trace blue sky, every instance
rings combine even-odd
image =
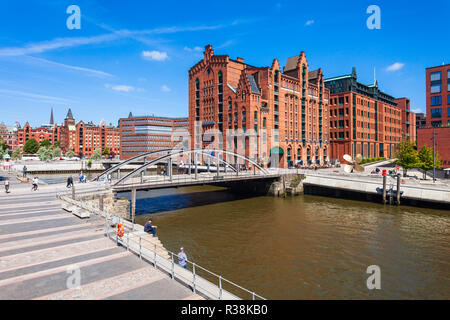
[[[359,81],[372,84],[375,67],[379,88],[396,97],[410,97],[413,110],[425,110],[425,68],[449,62],[449,22],[450,2],[446,0],[426,1],[324,1],[170,1],[102,1],[98,0],[44,1],[0,0],[0,120],[11,126],[17,119],[22,125],[28,120],[33,127],[48,122],[50,110],[53,106],[56,122],[61,124],[70,106],[76,119],[98,123],[103,119],[114,124],[131,111],[136,115],[188,116],[188,69],[201,59],[204,45],[212,44],[216,54],[228,54],[231,58],[243,57],[250,65],[269,66],[276,57],[283,67],[289,57],[305,51],[311,69],[321,67],[327,78],[350,73],[352,66],[356,67]],[[77,4],[81,10],[81,30],[69,30],[66,25],[67,6]],[[381,30],[369,30],[366,25],[368,5],[377,4],[381,10]]]

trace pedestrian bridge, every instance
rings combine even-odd
[[[178,150],[168,149],[145,153],[120,163],[105,171],[94,179],[97,180],[101,179],[109,175],[115,175],[117,179],[113,182],[112,189],[116,192],[125,192],[129,191],[157,189],[174,187],[211,184],[216,185],[227,185],[241,181],[264,180],[270,180],[281,176],[277,173],[272,173],[258,165],[255,161],[237,153],[219,149],[180,149]],[[163,175],[152,175],[148,176],[146,173],[148,168],[159,163],[167,163],[167,173]],[[144,164],[122,177],[120,171],[120,169],[129,164],[133,164],[144,161]],[[224,159],[224,155],[230,158],[239,159],[242,163],[246,164],[246,170],[241,170]],[[187,163],[178,165],[178,172],[173,174],[174,161],[183,157],[188,157]],[[206,172],[199,173],[200,162],[199,159],[207,159],[207,164],[203,166]]]

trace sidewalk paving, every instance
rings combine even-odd
[[[56,199],[56,192],[68,191],[64,185],[40,185],[38,191],[31,192],[31,185],[21,183],[6,173],[0,171],[0,177],[4,178],[8,177],[11,185],[9,194],[4,193],[4,187],[0,187],[0,300],[21,299],[204,299],[184,285],[172,279],[166,274],[122,247],[117,246],[114,242],[105,237],[104,220],[95,215],[84,221],[61,209],[61,202]],[[77,190],[96,190],[97,185],[90,184],[81,186]],[[71,288],[71,284],[76,283],[77,270],[79,270],[79,287]]]

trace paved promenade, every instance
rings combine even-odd
[[[67,191],[63,185],[40,186],[38,191],[31,192],[31,184],[21,184],[10,177],[11,193],[6,194],[2,185],[0,189],[0,299],[176,299],[203,299],[198,295],[194,294],[189,288],[174,280],[167,275],[122,247],[118,247],[114,242],[105,237],[104,220],[94,215],[90,219],[82,220],[61,209],[61,202],[54,197],[57,191]],[[79,189],[96,189],[92,184],[84,186],[76,184]],[[0,184],[7,175],[0,171]]]

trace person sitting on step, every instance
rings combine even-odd
[[[153,237],[156,237],[156,230],[157,226],[152,225],[152,219],[149,219],[144,226],[144,232],[151,233],[153,234]]]

